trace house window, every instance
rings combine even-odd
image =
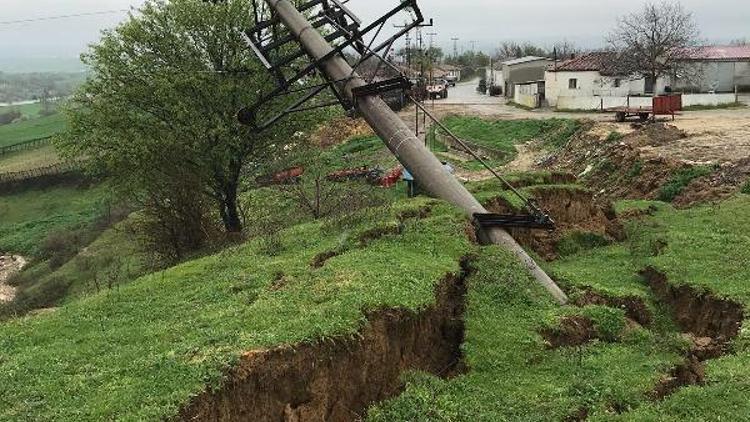
[[[620,88],[621,86],[621,79],[615,79],[614,82],[614,87],[616,88]]]
[[[572,79],[569,79],[569,89],[578,89],[578,80],[574,78],[570,78]]]

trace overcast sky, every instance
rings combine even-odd
[[[566,39],[589,48],[601,46],[603,36],[612,26],[617,16],[634,10],[647,0],[525,0],[521,2],[514,0],[421,0],[420,4],[426,15],[435,19],[436,42],[445,48],[452,49],[451,37],[459,37],[462,48],[469,48],[470,41],[477,41],[477,48],[492,50],[502,41],[511,40],[520,41],[527,40],[546,45],[552,44],[555,40]],[[126,16],[124,12],[93,16],[13,24],[6,23],[15,20],[126,9],[142,4],[144,0],[1,0],[0,31],[0,61],[15,58],[75,58],[87,44],[96,40],[101,29],[114,26]],[[732,39],[750,37],[750,0],[683,0],[683,4],[694,12],[704,38],[713,42],[725,42]],[[377,13],[395,4],[397,0],[350,0],[350,8],[367,20],[376,17]]]

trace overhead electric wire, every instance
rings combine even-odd
[[[132,9],[116,9],[118,10],[113,10],[93,12],[87,12],[71,14],[50,16],[33,18],[29,18],[5,21],[0,21],[0,25],[11,25],[36,22],[67,19],[82,17],[98,16],[102,15],[128,12]]]

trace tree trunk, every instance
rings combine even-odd
[[[240,233],[243,229],[243,225],[240,216],[237,197],[237,184],[230,184],[224,189],[221,207],[221,215],[226,233]]]

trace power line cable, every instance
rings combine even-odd
[[[109,14],[114,14],[127,12],[132,9],[118,9],[116,10],[112,10],[93,12],[89,12],[72,14],[51,16],[43,17],[22,19],[6,21],[0,21],[0,25],[10,25],[45,21],[66,19],[82,17],[97,16]]]

